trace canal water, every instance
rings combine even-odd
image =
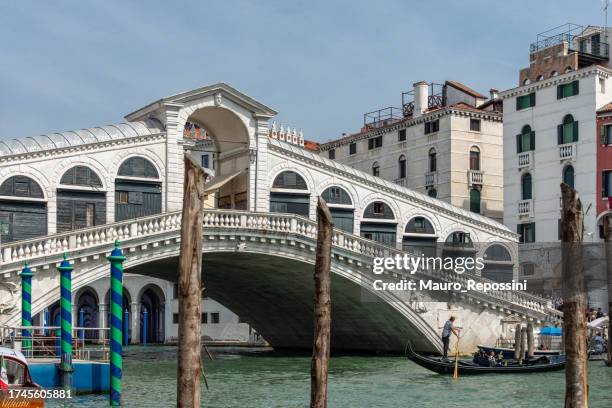
[[[513,408],[522,407],[553,408],[563,407],[564,391],[564,372],[536,374],[496,375],[461,377],[456,385],[450,377],[432,373],[401,357],[375,356],[340,356],[331,358],[329,385],[329,408],[383,408],[400,407],[433,408],[478,407]],[[205,360],[205,369],[210,389],[203,389],[204,406],[211,408],[302,408],[309,406],[310,378],[310,358],[306,355],[290,355],[273,352],[249,352],[227,349],[213,351],[215,361]],[[176,347],[136,347],[128,348],[124,362],[124,389],[123,398],[125,407],[175,407],[176,373]],[[605,367],[602,362],[590,362],[590,408],[611,408],[610,391],[612,385],[612,369]],[[49,401],[47,407],[108,407],[108,395],[77,396],[69,402]]]

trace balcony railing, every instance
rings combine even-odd
[[[527,215],[531,216],[532,215],[533,207],[533,202],[532,198],[527,200],[522,200],[518,202],[518,215],[523,216]]]
[[[519,153],[518,158],[518,168],[521,169],[526,167],[530,167],[532,166],[534,162],[533,157],[533,151],[529,151],[527,152]]]
[[[559,159],[562,160],[575,160],[577,152],[577,147],[576,143],[569,143],[567,144],[559,145]]]
[[[483,183],[484,176],[482,171],[478,170],[469,170],[468,173],[468,184],[469,186],[478,185],[482,185]]]
[[[394,183],[399,185],[403,187],[406,187],[407,185],[407,179],[405,178],[398,178],[394,180]]]
[[[431,172],[426,172],[425,175],[425,186],[432,186],[436,184],[437,184],[437,172],[435,171]]]

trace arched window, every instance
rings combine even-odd
[[[307,185],[303,177],[294,171],[284,171],[277,176],[273,183],[273,188],[284,190],[294,190],[292,191],[274,191],[270,193],[270,211],[280,213],[288,213],[300,215],[307,217],[309,216],[309,205],[310,197]]]
[[[340,187],[336,186],[326,188],[320,196],[325,200],[327,204],[331,204],[352,205],[352,201],[348,192],[344,189]]]
[[[528,78],[525,78],[522,84],[524,86],[528,85],[530,82]]]
[[[43,191],[36,181],[26,176],[13,176],[4,181],[0,187],[0,196],[8,196],[30,198],[37,198],[42,199],[44,198]]]
[[[0,229],[0,239],[2,243],[23,240],[46,235],[47,233],[47,203],[43,201],[44,197],[43,190],[37,182],[27,176],[17,175],[9,178],[0,185],[0,223],[4,225]]]
[[[481,195],[480,190],[476,189],[477,188],[472,188],[470,191],[470,211],[479,214],[481,210]]]
[[[297,173],[293,171],[284,171],[277,176],[274,180],[272,188],[292,189],[297,190],[307,190],[308,188],[306,183],[303,177]]]
[[[360,233],[362,237],[369,239],[391,246],[395,246],[397,225],[393,211],[385,202],[377,201],[368,205],[364,212],[360,228]]]
[[[327,203],[334,222],[334,227],[351,233],[353,232],[354,218],[354,208],[352,208],[352,201],[347,191],[339,186],[332,186],[324,190],[321,196]]]
[[[529,125],[525,125],[522,129],[520,134],[516,136],[517,144],[517,153],[521,153],[535,150],[535,131],[533,131]]]
[[[437,190],[434,188],[430,188],[427,193],[428,193],[428,196],[433,198],[437,198]]]
[[[573,116],[570,114],[566,114],[563,119],[562,124],[559,124],[557,128],[558,132],[558,145],[576,142],[578,141],[578,122],[574,120]]]
[[[98,175],[87,166],[74,166],[65,172],[60,181],[60,185],[57,191],[57,232],[65,232],[104,224],[106,221],[106,193],[102,191],[96,191],[102,187],[102,183]],[[76,186],[83,187],[87,187],[84,189],[75,189]],[[73,186],[73,188],[65,188],[62,186]]]
[[[429,159],[429,170],[430,172],[434,172],[437,171],[437,165],[436,152],[435,148],[431,148],[429,151],[428,155]]]
[[[484,267],[481,273],[483,277],[499,282],[511,282],[513,278],[513,271],[514,267],[510,253],[505,247],[499,244],[491,244],[486,250],[484,254]]]
[[[563,182],[572,188],[574,188],[574,178],[575,180],[574,170],[573,166],[569,165],[563,169]]]
[[[402,179],[406,177],[406,157],[403,155],[401,155],[398,160],[398,175],[400,179]]]
[[[86,166],[74,166],[65,172],[60,180],[60,184],[66,185],[70,185],[92,187],[102,187],[102,183],[98,175],[92,170]]]
[[[554,77],[558,75],[558,72],[555,70],[553,70],[550,75],[552,77]]]
[[[372,203],[367,206],[364,212],[363,218],[374,219],[395,219],[394,213],[390,207],[386,203],[379,201],[377,201]]]
[[[571,66],[567,66],[565,70],[565,74],[566,73],[573,71],[572,67]]]
[[[159,175],[157,170],[151,161],[143,157],[138,156],[136,157],[132,157],[124,161],[119,168],[118,172],[118,176],[159,179]]]
[[[470,170],[474,170],[479,171],[481,167],[480,166],[480,151],[478,147],[473,145],[470,149]]]
[[[418,256],[424,255],[427,256],[435,256],[436,252],[436,247],[437,237],[433,226],[430,221],[423,217],[418,216],[411,219],[406,226],[402,242],[402,247],[404,251],[412,253]]]
[[[527,173],[522,176],[521,181],[521,193],[522,191],[521,198],[523,200],[527,200],[532,199],[532,178],[530,173]]]
[[[540,81],[544,79],[543,74],[542,76],[541,74],[537,76],[536,81]]]
[[[380,167],[378,163],[379,162],[374,162],[372,166],[372,175],[376,177],[379,177],[380,175]]]

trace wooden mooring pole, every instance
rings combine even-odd
[[[313,351],[311,366],[311,408],[327,408],[327,392],[328,370],[330,350],[331,306],[331,278],[330,274],[333,222],[331,214],[324,200],[319,197],[317,208],[317,224],[318,230],[317,237],[316,260],[314,274],[315,291],[314,296],[314,328]]]
[[[608,301],[608,315],[612,315],[612,215],[606,215],[603,219],[604,234],[605,240],[605,251],[606,261],[607,279]],[[608,367],[612,367],[612,322],[609,321],[608,326],[608,337],[607,341],[608,349],[607,361],[606,362]]]
[[[190,156],[186,154],[184,158],[185,173],[184,178],[184,187],[178,279],[179,318],[178,341],[177,408],[199,408],[201,404],[201,376],[203,371],[201,356],[201,309],[202,239],[202,216],[204,193],[204,184],[205,176],[200,166],[193,162]]]
[[[566,380],[565,408],[588,408],[588,364],[585,309],[586,305],[586,296],[584,271],[582,259],[583,221],[583,211],[581,202],[576,191],[563,182],[561,186],[562,200],[561,224],[562,232],[562,276],[563,310],[564,315],[563,327],[565,344],[566,362],[565,376]]]

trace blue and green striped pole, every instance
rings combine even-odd
[[[32,327],[31,305],[32,297],[32,280],[33,274],[26,261],[20,275],[21,275],[22,285],[22,328],[22,338],[23,336],[22,348],[27,350],[32,348],[32,331],[24,327]]]
[[[73,268],[67,258],[67,254],[64,252],[64,258],[57,270],[60,272],[60,320],[61,342],[61,352],[60,369],[62,384],[62,388],[71,389],[73,384],[72,348],[72,301],[71,297],[72,283],[72,275]]]
[[[119,246],[119,242],[115,240],[115,247],[108,258],[111,264],[111,279],[110,296],[111,306],[110,321],[111,325],[110,340],[110,406],[121,406],[122,372],[122,343],[123,285],[122,281],[123,277],[123,263],[126,259],[123,254]]]

